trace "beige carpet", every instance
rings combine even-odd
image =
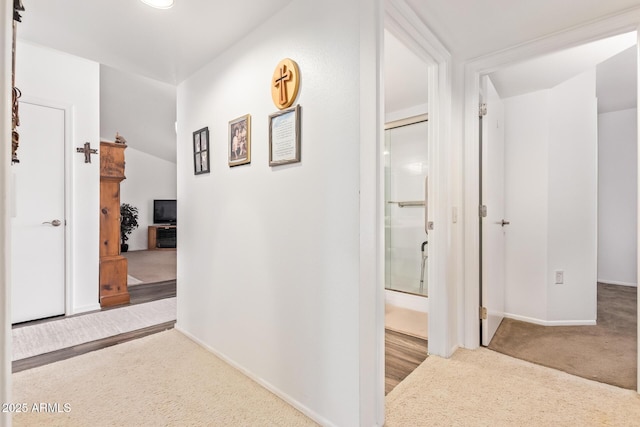
[[[59,403],[60,413],[23,413],[14,415],[14,426],[54,425],[59,426],[302,426],[315,424],[296,410],[175,330],[171,330],[52,364],[13,374],[13,402],[26,402],[29,407],[38,402]],[[640,425],[640,396],[635,392],[591,381],[510,357],[483,348],[475,351],[459,350],[450,360],[430,356],[386,397],[386,426],[416,427],[449,425],[468,426],[634,426]],[[64,413],[65,403],[70,410]]]
[[[317,425],[301,413],[265,389],[176,331],[171,330],[52,364],[13,374],[13,402],[27,402],[29,407],[36,402],[59,403],[61,413],[30,413],[14,415],[14,426],[306,426]],[[70,412],[64,413],[64,403],[69,403]]]
[[[162,250],[155,250],[151,251],[146,250],[142,251],[132,251],[121,254],[128,260],[128,286],[134,286],[139,284],[154,283],[172,280],[176,280],[176,251]]]
[[[584,379],[551,369],[509,357],[487,349],[472,350],[458,350],[450,360],[431,355],[386,397],[386,426],[495,426],[640,426],[640,396],[635,392]]]

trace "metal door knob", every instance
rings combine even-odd
[[[508,225],[511,223],[508,221],[504,221],[506,220],[502,219],[501,224],[502,227],[506,226],[504,225]]]
[[[55,227],[57,227],[61,225],[62,223],[60,220],[56,219],[53,220],[49,222],[44,222],[41,224],[50,224]]]

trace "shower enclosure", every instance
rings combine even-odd
[[[427,194],[428,171],[427,120],[422,120],[396,126],[388,126],[385,133],[385,287],[391,290],[427,296],[428,242],[426,230]]]

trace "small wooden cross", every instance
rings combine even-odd
[[[279,78],[275,79],[274,86],[279,89],[279,101],[282,106],[288,102],[288,97],[286,85],[286,82],[292,80],[291,72],[288,72],[286,65],[282,65],[279,69]]]
[[[97,154],[99,150],[95,149],[91,149],[90,144],[90,142],[85,142],[83,147],[79,147],[75,150],[79,153],[84,153],[85,159],[85,163],[91,163],[91,159],[90,155],[93,154]]]

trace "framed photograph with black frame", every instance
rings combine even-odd
[[[229,149],[229,156],[228,161],[230,167],[251,163],[251,116],[248,114],[229,122],[229,139],[228,143]]]
[[[196,175],[210,172],[209,154],[209,144],[210,146],[208,126],[197,131],[193,132],[194,164],[194,174]]]
[[[300,104],[296,106],[280,111],[269,116],[269,166],[276,166],[300,162],[301,158],[300,112],[301,110]]]

